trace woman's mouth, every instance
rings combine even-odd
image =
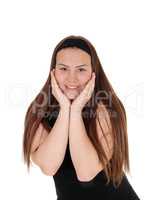
[[[78,87],[76,86],[66,86],[67,89],[74,90],[78,89]]]
[[[65,85],[65,92],[66,96],[70,99],[74,99],[79,95],[81,90],[80,86],[79,86]]]

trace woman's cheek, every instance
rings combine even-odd
[[[85,77],[82,81],[81,79],[81,83],[82,89],[84,89],[88,82],[91,78],[91,76],[89,76]]]
[[[63,84],[61,79],[60,78],[57,74],[55,74],[55,78],[57,83],[59,87],[62,91],[63,93],[64,91],[64,84]]]

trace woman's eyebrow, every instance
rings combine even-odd
[[[88,66],[87,64],[82,64],[74,67],[78,68],[76,67]],[[62,63],[58,63],[57,65],[61,65],[67,67],[71,67]]]

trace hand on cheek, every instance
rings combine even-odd
[[[59,103],[60,107],[63,108],[69,108],[70,106],[70,102],[68,98],[64,95],[59,86],[56,80],[54,70],[52,70],[51,73],[51,79],[52,93],[53,95]]]
[[[95,82],[95,74],[93,71],[91,79],[88,82],[82,91],[79,95],[79,96],[76,97],[72,103],[71,108],[74,110],[81,112],[83,108],[88,101],[91,97],[94,90]]]

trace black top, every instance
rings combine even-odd
[[[140,200],[139,198],[130,184],[125,174],[119,187],[115,188],[112,183],[111,181],[109,185],[106,185],[106,178],[104,170],[98,172],[96,176],[90,181],[84,182],[78,180],[74,166],[72,162],[70,153],[69,148],[69,143],[68,143],[65,155],[65,157],[61,165],[56,173],[53,177],[55,185],[57,197],[57,200],[88,200]],[[51,118],[53,119],[52,120],[48,118],[48,121],[51,127],[54,123],[56,119]]]

